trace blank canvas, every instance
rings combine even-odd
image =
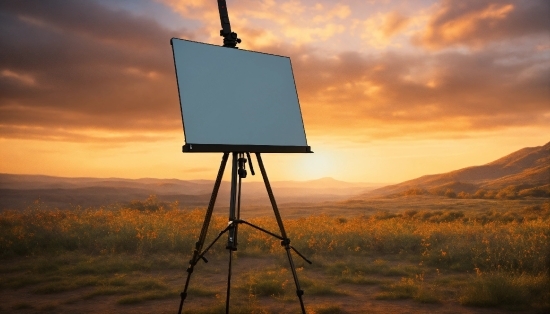
[[[184,150],[193,152],[210,151],[290,152],[309,152],[296,88],[290,58],[281,56],[218,46],[173,38],[172,44],[185,138]]]

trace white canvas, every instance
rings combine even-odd
[[[292,70],[290,58],[286,57],[212,45],[173,38],[172,42],[184,129],[186,143],[197,144],[294,146],[307,146],[306,138]]]

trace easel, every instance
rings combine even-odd
[[[224,233],[228,232],[228,240],[226,248],[229,250],[229,263],[227,287],[226,302],[226,313],[229,313],[230,295],[232,268],[232,252],[237,250],[238,228],[239,224],[245,224],[281,240],[281,245],[285,248],[296,287],[296,293],[299,299],[302,313],[306,313],[302,297],[304,293],[300,286],[295,267],[290,250],[294,251],[307,262],[311,265],[311,262],[290,245],[290,240],[287,236],[267,175],[260,153],[256,153],[256,156],[267,192],[270,200],[281,235],[278,235],[241,219],[240,218],[241,188],[242,178],[245,178],[247,173],[245,166],[248,157],[251,173],[254,175],[250,154],[246,153],[247,159],[244,152],[232,152],[232,166],[230,199],[229,218],[229,222],[227,227],[219,233],[217,237],[203,251],[203,249],[217,196],[229,155],[226,151],[223,155],[221,163],[207,210],[199,238],[197,242],[187,270],[188,274],[184,289],[181,295],[181,299],[178,313],[181,314],[184,302],[186,298],[191,276],[195,266],[201,258],[204,262],[208,262],[204,256],[209,250],[219,239]]]
[[[233,145],[229,148],[220,149],[218,145],[202,144],[204,145],[186,144],[183,148],[184,152],[198,151],[205,152],[223,152],[222,161],[216,179],[199,238],[196,243],[192,258],[189,262],[188,273],[184,289],[180,294],[181,298],[178,314],[181,314],[192,274],[195,266],[199,260],[207,261],[205,255],[224,233],[228,232],[228,241],[226,247],[229,252],[229,262],[226,301],[226,314],[229,312],[233,251],[237,250],[238,229],[240,224],[244,224],[279,239],[286,251],[296,288],[296,293],[299,299],[302,313],[306,313],[302,297],[304,293],[300,286],[291,252],[292,250],[311,265],[311,262],[290,245],[290,240],[287,236],[265,169],[260,153],[262,152],[311,152],[309,146],[300,148],[294,147],[286,148],[286,151],[281,148],[271,151],[268,147],[260,145],[251,148],[246,145]],[[246,164],[248,160],[252,176],[254,174],[249,151],[254,151],[275,216],[280,231],[280,235],[274,233],[246,221],[240,218],[241,188],[242,179],[247,175]],[[230,152],[232,156],[232,165],[230,199],[229,218],[228,226],[203,250],[215,203]],[[223,37],[223,46],[238,49],[236,45],[241,42],[236,33],[231,31],[227,8],[225,0],[217,0],[222,29],[219,34]],[[197,146],[202,146],[197,151]]]

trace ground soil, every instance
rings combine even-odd
[[[375,300],[374,295],[380,291],[379,285],[362,285],[338,283],[335,279],[318,268],[307,268],[299,268],[298,274],[304,281],[308,279],[325,282],[335,288],[343,294],[309,295],[306,288],[303,298],[306,308],[311,313],[330,306],[338,309],[328,313],[484,313],[510,313],[503,309],[488,309],[461,306],[457,300],[448,299],[436,304],[425,304],[410,300]],[[0,295],[0,312],[7,313],[160,313],[177,313],[180,300],[179,295],[159,300],[151,300],[129,305],[122,305],[117,303],[121,296],[116,295],[85,298],[95,287],[88,287],[60,293],[40,294],[33,292],[36,287],[32,285],[17,289],[2,289]],[[299,301],[294,292],[294,285],[289,285],[288,291],[283,298],[270,296],[254,297],[238,288],[243,286],[243,279],[248,274],[269,269],[279,269],[284,268],[285,259],[271,256],[237,256],[233,261],[232,284],[231,305],[240,309],[247,308],[259,313],[300,313]],[[190,287],[196,285],[220,292],[213,296],[195,296],[191,293],[184,303],[184,310],[191,313],[209,308],[218,308],[222,313],[226,295],[228,256],[218,256],[210,259],[209,263],[199,263],[192,276]],[[132,277],[148,277],[160,278],[174,288],[181,289],[185,283],[187,273],[184,265],[181,270],[170,270],[145,273],[141,272],[131,273]],[[401,278],[374,277],[374,278],[387,281]],[[519,310],[512,313],[525,313]],[[285,274],[290,276],[290,271]]]

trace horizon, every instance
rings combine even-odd
[[[328,177],[343,182],[394,184],[430,174],[437,174],[488,163],[523,148],[546,145],[550,131],[550,114],[548,86],[550,82],[550,30],[545,13],[550,7],[547,1],[470,1],[455,5],[450,1],[425,0],[412,3],[407,1],[377,2],[291,0],[277,3],[273,1],[227,1],[231,27],[243,40],[239,48],[291,57],[308,144],[314,154],[262,154],[270,181],[311,181]],[[222,154],[184,154],[180,151],[184,141],[174,68],[169,40],[173,37],[220,45],[218,12],[215,1],[117,1],[96,0],[83,3],[51,2],[3,2],[0,6],[0,26],[7,30],[0,34],[0,49],[4,56],[0,61],[0,144],[0,173],[95,178],[215,180]],[[246,181],[261,181],[259,175]],[[231,170],[226,167],[224,179]]]
[[[57,176],[42,174],[27,174],[5,173],[0,173],[0,175],[28,176],[33,176],[46,177],[68,179],[99,179],[114,180],[118,179],[123,180],[168,180],[191,181],[209,181],[214,182],[215,178],[210,179],[206,178],[202,179],[187,179],[169,178],[147,177],[132,178],[118,177],[103,177],[81,176],[74,177],[68,176]],[[340,180],[330,177],[321,177],[321,178],[302,180],[270,180],[271,183],[300,182],[299,183],[305,182],[318,181],[327,181],[327,180],[345,183],[358,184],[369,184],[373,185],[390,184],[394,184],[398,182],[360,182],[344,181]],[[263,183],[263,180],[247,180],[252,177],[247,175],[247,179],[243,179],[243,184],[249,182],[259,183],[257,182]],[[221,182],[230,182],[230,178],[228,179],[224,172],[224,177]]]
[[[100,179],[113,180],[117,179],[126,180],[169,180],[192,181],[215,181],[215,179],[202,178],[198,179],[180,179],[172,177],[163,178],[155,177],[140,177],[136,178],[112,177],[76,176],[78,177],[70,176],[58,176],[34,173],[35,174],[27,174],[5,173],[0,172],[0,175],[42,176],[47,177],[69,179]],[[446,174],[444,173],[425,173],[423,175],[403,181],[395,182],[378,182],[356,181],[349,181],[339,180],[329,176],[310,179],[298,180],[269,180],[273,183],[287,183],[294,182],[301,183],[317,181],[334,181],[344,183],[370,185],[378,186],[379,187],[393,185],[405,182],[426,176]],[[245,180],[244,178],[243,183],[252,182],[256,183],[264,181],[258,176],[255,177],[250,175]],[[487,165],[488,163],[481,165],[473,165],[462,168],[450,170],[451,172]],[[228,166],[226,166],[226,170],[222,179],[222,182],[230,182],[229,173],[227,170]],[[518,152],[515,151],[498,158],[490,162],[492,162],[504,158],[511,154]],[[550,142],[546,143],[546,144],[533,147],[527,147],[521,148],[536,148],[545,146],[550,144]]]

